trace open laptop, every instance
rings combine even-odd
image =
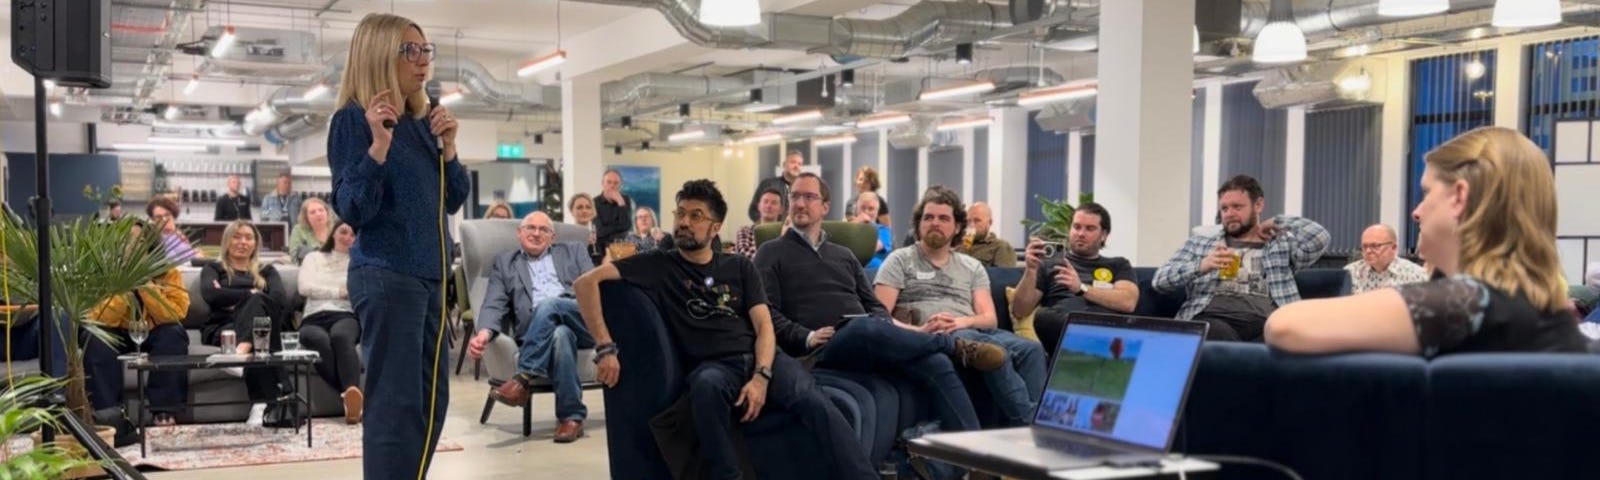
[[[1070,313],[1031,426],[996,430],[931,434],[915,442],[930,456],[1000,474],[1023,477],[1039,477],[1054,471],[1103,465],[1134,465],[1159,460],[1170,448],[1207,329],[1207,323],[1116,314]]]

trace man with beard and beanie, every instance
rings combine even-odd
[[[1258,182],[1250,176],[1239,175],[1224,183],[1217,192],[1222,228],[1196,232],[1167,264],[1159,268],[1152,285],[1159,292],[1172,293],[1187,290],[1187,299],[1176,319],[1205,321],[1211,324],[1207,338],[1213,340],[1261,342],[1266,319],[1277,308],[1300,300],[1294,273],[1314,264],[1328,247],[1331,237],[1325,228],[1310,219],[1283,215],[1264,221],[1259,218],[1264,206],[1264,193]]]
[[[580,277],[575,284],[582,316],[596,343],[597,380],[609,388],[618,385],[621,368],[617,353],[628,346],[614,343],[605,322],[599,283],[619,279],[640,287],[650,297],[687,361],[686,394],[705,478],[740,478],[740,465],[731,433],[735,416],[744,424],[755,420],[769,400],[798,417],[806,431],[815,436],[826,458],[817,459],[830,467],[831,478],[863,480],[877,478],[862,445],[837,408],[825,398],[808,372],[795,359],[777,351],[774,330],[759,272],[746,257],[723,253],[710,247],[728,212],[727,203],[712,181],[702,179],[687,181],[676,195],[675,250],[655,250],[601,266]],[[631,368],[655,368],[651,364]]]
[[[779,346],[792,355],[803,356],[814,352],[817,367],[872,373],[883,372],[911,380],[925,389],[944,430],[976,430],[980,423],[954,366],[990,371],[1004,366],[1005,352],[1000,346],[961,338],[944,333],[927,333],[908,328],[891,317],[874,295],[854,252],[829,240],[821,225],[830,208],[831,191],[823,180],[813,173],[801,173],[791,186],[789,218],[793,226],[779,238],[762,245],[755,258],[764,283]]]
[[[1037,399],[1041,396],[1046,374],[1046,354],[1039,343],[997,328],[997,319],[986,268],[972,257],[954,251],[950,242],[959,237],[966,224],[966,213],[957,194],[945,187],[937,186],[928,190],[913,212],[918,242],[914,245],[896,250],[885,260],[876,277],[875,295],[888,311],[907,328],[1001,345],[1006,351],[1008,365],[982,374],[1008,425],[1028,424]]]
[[[1121,257],[1107,257],[1100,255],[1112,226],[1109,212],[1100,204],[1089,202],[1079,206],[1074,213],[1067,245],[1059,258],[1045,258],[1046,241],[1036,238],[1032,239],[1027,248],[1023,278],[1018,283],[1010,310],[1020,317],[1038,307],[1035,316],[1035,329],[1048,352],[1055,353],[1070,312],[1099,312],[1132,313],[1137,306],[1139,295],[1136,273],[1128,260]]]

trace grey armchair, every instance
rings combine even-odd
[[[495,255],[521,247],[517,236],[518,220],[467,220],[461,224],[462,263],[467,279],[468,297],[472,311],[481,312],[488,281],[488,271]],[[496,387],[515,376],[518,351],[517,340],[510,335],[499,335],[487,346],[482,359],[482,365],[489,378],[490,387]],[[596,388],[596,369],[593,362],[594,349],[579,349],[577,361],[579,378],[586,388]],[[556,242],[587,242],[589,229],[569,224],[556,224]],[[522,406],[523,436],[531,436],[532,396],[528,403]],[[546,379],[540,378],[532,385],[534,394],[553,392],[553,387]],[[486,423],[496,401],[488,396],[479,423]]]

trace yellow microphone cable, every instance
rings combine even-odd
[[[449,279],[447,246],[445,241],[446,221],[445,213],[446,173],[445,165],[448,160],[441,149],[438,165],[439,173],[438,231],[441,273],[440,288],[440,313],[438,331],[436,336],[435,355],[432,366],[428,408],[427,433],[424,439],[423,450],[419,464],[417,480],[425,479],[425,468],[434,449],[432,440],[436,415],[439,369],[445,331],[445,319],[446,311],[445,298]]]

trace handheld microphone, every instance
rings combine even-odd
[[[440,99],[442,91],[442,84],[437,80],[430,80],[425,83],[425,91],[429,100],[430,116],[432,111],[440,106]],[[442,151],[444,146],[442,138],[436,136],[436,145],[438,149]]]

